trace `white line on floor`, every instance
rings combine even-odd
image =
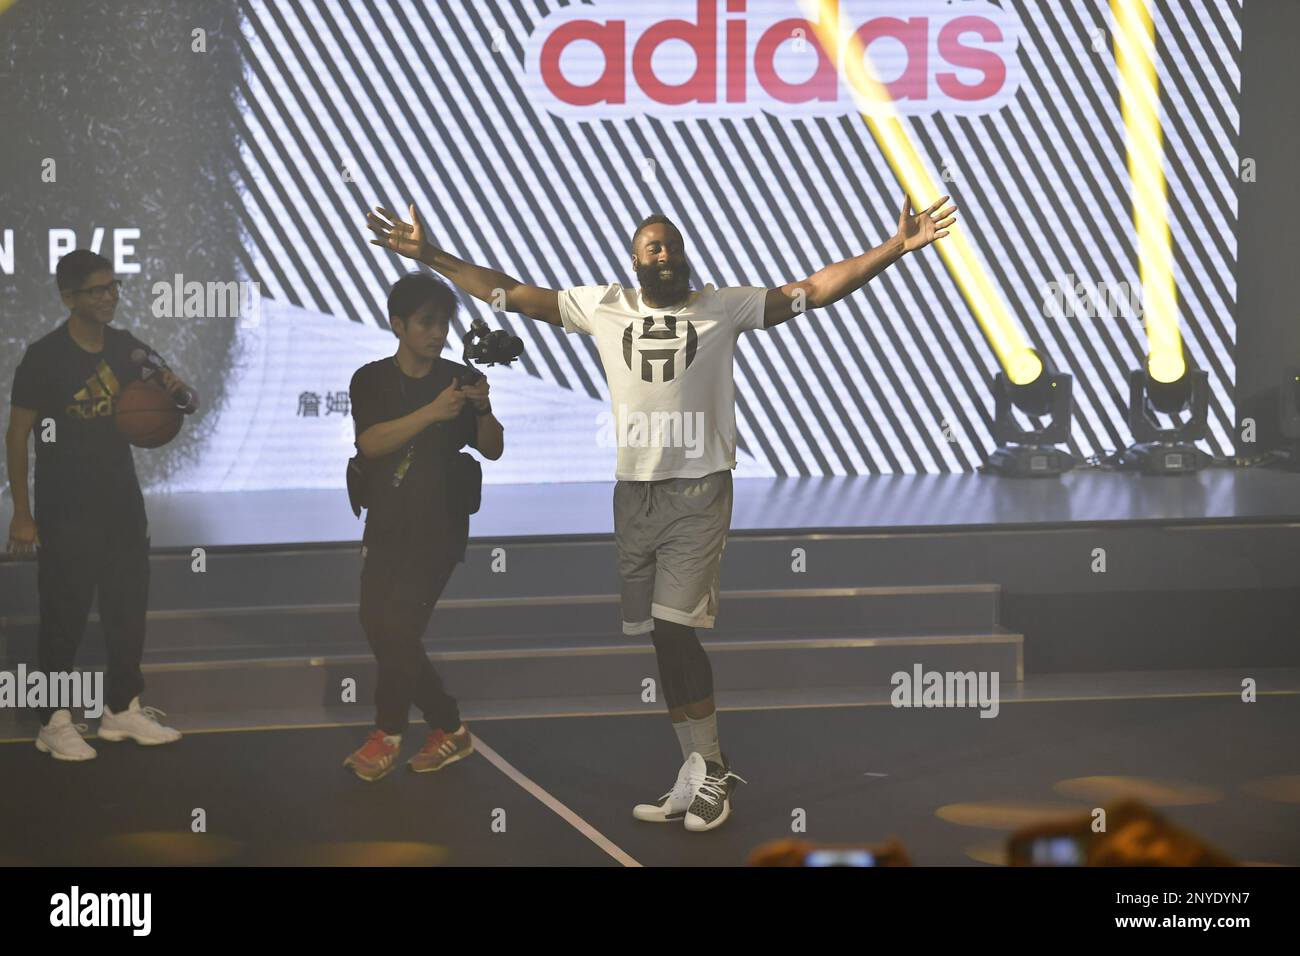
[[[625,867],[642,867],[638,862],[556,798],[509,763],[476,735],[472,735],[475,749],[504,774],[554,812]]]

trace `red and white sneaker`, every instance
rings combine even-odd
[[[352,769],[360,779],[370,782],[379,780],[393,770],[400,751],[401,735],[389,735],[380,729],[375,729],[369,735],[364,744],[344,761],[344,766]]]
[[[472,735],[463,724],[450,735],[440,729],[429,732],[423,747],[408,762],[408,769],[418,773],[433,772],[462,759],[473,753]]]

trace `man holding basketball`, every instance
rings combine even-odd
[[[613,505],[625,635],[651,635],[668,709],[685,761],[671,790],[656,802],[635,806],[634,817],[651,822],[683,821],[687,830],[706,831],[721,825],[730,815],[733,789],[737,780],[720,748],[710,663],[695,629],[713,627],[719,604],[720,564],[732,515],[732,471],[737,461],[732,357],[740,332],[772,328],[808,310],[825,307],[854,292],[901,257],[947,235],[956,207],[943,208],[946,196],[916,215],[905,197],[896,234],[880,246],[778,288],[745,287],[692,290],[682,234],[664,215],[643,219],[631,236],[631,264],[641,287],[632,290],[617,283],[551,290],[529,286],[496,271],[467,263],[428,243],[413,205],[409,224],[383,208],[369,214],[368,226],[380,237],[372,242],[429,265],[471,295],[488,302],[504,300],[506,310],[596,338],[617,421],[620,406],[650,416],[697,416],[703,447],[673,447],[671,443],[638,447],[619,441]]]
[[[148,746],[179,740],[179,732],[159,724],[155,709],[139,706],[144,683],[141,670],[149,578],[149,542],[146,514],[129,444],[115,424],[114,411],[124,388],[142,375],[137,352],[154,353],[128,331],[110,327],[118,302],[118,285],[108,260],[84,248],[60,258],[56,271],[57,287],[70,315],[57,329],[29,345],[14,375],[5,451],[15,508],[8,536],[8,551],[20,554],[36,549],[39,599],[38,669],[46,674],[71,673],[96,591],[107,652],[106,699],[98,737],[112,741],[131,739]],[[37,710],[42,725],[35,746],[61,760],[82,761],[96,756],[65,708]],[[28,498],[28,435],[35,437],[35,516]],[[175,397],[189,388],[171,372],[161,373],[163,387]]]

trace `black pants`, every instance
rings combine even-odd
[[[106,648],[106,706],[115,712],[124,711],[145,686],[141,669],[150,576],[149,543],[143,505],[133,499],[80,520],[46,521],[38,524],[37,573],[39,604],[37,667],[47,673],[72,672],[85,629],[92,601],[98,594],[98,606]],[[36,711],[42,724],[48,723],[54,709],[42,708]]]
[[[453,733],[462,723],[456,701],[449,695],[420,642],[435,606],[457,563],[442,550],[418,552],[392,545],[371,542],[366,546],[361,577],[360,615],[362,626],[377,660],[378,674],[376,692],[377,726],[388,734],[403,734],[409,723],[409,710],[413,703],[418,706],[430,727]]]

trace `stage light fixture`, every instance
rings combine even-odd
[[[1156,378],[1149,360],[1145,368],[1130,371],[1129,427],[1136,442],[1121,454],[1118,464],[1121,468],[1153,475],[1179,474],[1196,472],[1211,462],[1211,457],[1192,443],[1205,437],[1207,431],[1209,390],[1208,372],[1197,369],[1184,349],[1182,357],[1184,373],[1173,381],[1161,381]],[[1161,412],[1173,418],[1177,424],[1163,429],[1155,416]]]
[[[1039,376],[1025,384],[1016,384],[1002,371],[997,372],[993,381],[995,412],[992,432],[998,445],[980,471],[1007,477],[1048,477],[1057,476],[1075,467],[1077,462],[1073,455],[1054,446],[1068,442],[1072,413],[1072,376],[1058,373],[1052,365],[1035,351],[1034,355],[1042,367]],[[1041,428],[1024,428],[1014,419],[1014,408],[1033,418],[1048,417],[1048,424]]]

